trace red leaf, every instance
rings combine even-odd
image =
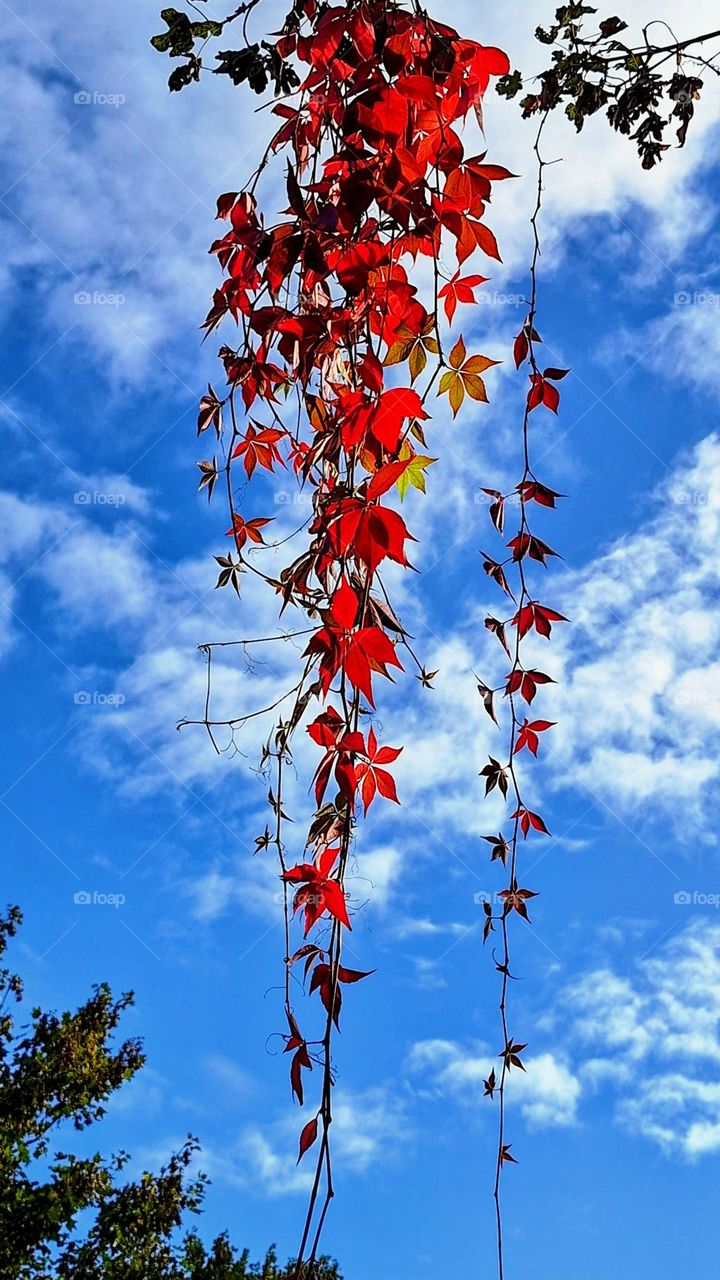
[[[354,983],[363,979],[375,972],[375,970],[365,972],[349,969],[339,965],[338,970],[338,980],[344,983]]]
[[[538,735],[553,726],[554,722],[539,720],[530,722],[526,719],[519,729],[513,753],[515,754],[527,747],[533,755],[537,755],[539,740]]]
[[[400,755],[402,748],[378,747],[374,731],[371,726],[368,736],[367,762],[360,761],[356,768],[357,779],[360,784],[360,793],[366,814],[377,792],[382,796],[399,804],[394,779],[388,771],[378,766],[393,762]]]
[[[310,1060],[305,1042],[303,1042],[293,1055],[290,1074],[292,1091],[298,1099],[299,1104],[303,1105],[304,1099],[303,1095],[302,1072],[303,1067],[312,1071],[312,1064]]]
[[[463,277],[457,272],[445,286],[438,292],[438,297],[444,299],[444,305],[448,322],[452,323],[458,302],[475,303],[474,288],[485,282],[487,278],[477,275]]]
[[[534,627],[538,633],[548,639],[551,633],[551,622],[567,622],[567,618],[553,610],[533,601],[521,608],[512,620],[513,625],[518,626],[521,639],[525,635]]]
[[[343,576],[332,598],[330,609],[331,614],[338,625],[345,630],[349,630],[355,625],[359,604],[355,593]]]
[[[371,421],[372,432],[376,439],[392,453],[397,450],[404,421],[409,418],[422,419],[427,418],[419,394],[411,388],[394,388],[383,393],[379,399]]]
[[[348,915],[344,892],[339,882],[335,880],[327,880],[323,886],[324,904],[330,914],[351,931],[352,927]]]
[[[414,460],[410,457],[404,460],[395,461],[387,464],[374,473],[368,485],[367,494],[369,500],[374,501],[391,488]]]
[[[559,391],[539,373],[530,374],[531,388],[527,397],[528,410],[531,411],[542,404],[556,414],[559,404]]]
[[[318,1126],[318,1118],[317,1116],[306,1124],[302,1131],[300,1136],[299,1147],[298,1163],[307,1150],[313,1145],[317,1138]]]
[[[523,807],[519,807],[511,816],[519,819],[522,832],[526,838],[531,828],[549,836],[550,834],[541,816]]]
[[[524,329],[517,336],[514,343],[513,352],[514,360],[516,368],[519,368],[527,357],[529,349],[529,342]]]
[[[349,249],[340,256],[335,265],[335,272],[342,287],[350,294],[357,294],[366,287],[369,274],[389,259],[389,247],[377,241],[365,241]]]

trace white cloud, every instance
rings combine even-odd
[[[678,388],[690,387],[717,399],[720,389],[717,371],[720,357],[720,284],[716,278],[704,281],[700,276],[682,276],[682,288],[676,288],[668,300],[673,304],[661,314],[648,321],[633,333],[621,327],[613,338],[604,340],[600,349],[602,355],[620,371],[624,360],[629,366],[639,361],[666,386]]]
[[[109,533],[88,523],[77,526],[74,536],[66,538],[42,567],[43,576],[52,584],[65,619],[76,626],[94,630],[105,630],[129,623],[145,627],[153,625],[157,596],[157,579],[161,564],[154,565],[130,530],[123,526]]]
[[[224,873],[213,867],[190,880],[184,887],[185,894],[191,899],[193,917],[200,922],[214,921],[242,897],[239,876]]]
[[[412,1129],[406,1113],[406,1105],[394,1087],[379,1086],[355,1093],[340,1090],[334,1102],[333,1139],[339,1160],[349,1168],[358,1172],[364,1172],[375,1164],[392,1159],[400,1145],[410,1142]]]
[[[381,909],[387,907],[392,898],[393,892],[401,878],[402,869],[407,860],[408,855],[407,842],[401,847],[383,845],[374,841],[366,848],[367,841],[363,841],[360,856],[352,859],[347,882],[349,891],[358,902],[369,899],[373,907]]]
[[[655,1142],[669,1154],[681,1152],[689,1161],[720,1152],[720,1081],[706,1082],[687,1078],[682,1071],[671,1074],[653,1074],[649,1079],[638,1082],[628,1098],[618,1103],[618,1117],[632,1130]]]
[[[669,1155],[677,1153],[690,1160],[720,1151],[720,923],[698,918],[624,973],[609,964],[586,972],[562,989],[553,1007],[537,1024],[555,1042],[563,1040],[563,1054],[551,1046],[523,1059],[527,1072],[512,1071],[507,1079],[507,1103],[518,1108],[528,1123],[537,1127],[565,1127],[579,1122],[581,1104],[594,1123],[602,1123],[603,1108],[611,1104],[616,1124],[656,1144]],[[461,1107],[480,1108],[484,1080],[498,1061],[483,1046],[432,1038],[413,1045],[406,1070],[415,1094],[430,1099],[449,1099]]]
[[[212,1178],[271,1196],[307,1192],[312,1184],[314,1169],[311,1150],[300,1164],[296,1166],[299,1132],[311,1116],[296,1109],[273,1123],[265,1126],[250,1125],[221,1152],[203,1146],[202,1163]],[[339,1086],[334,1090],[332,1136],[334,1165],[340,1172],[364,1174],[375,1165],[392,1161],[413,1136],[404,1101],[397,1096],[396,1090],[380,1086],[354,1092]]]
[[[618,815],[669,815],[705,835],[704,821],[720,754],[720,631],[716,550],[720,536],[720,439],[713,434],[677,464],[665,483],[647,501],[650,519],[577,572],[556,575],[553,599],[572,618],[572,626],[558,629],[549,656],[541,641],[535,645],[538,666],[548,666],[559,682],[543,691],[543,712],[558,723],[544,744],[545,785],[582,787]],[[232,756],[217,757],[202,728],[174,729],[179,717],[199,718],[205,701],[206,667],[196,647],[200,640],[238,638],[238,622],[270,635],[276,627],[276,598],[257,580],[246,574],[243,601],[214,590],[210,556],[167,565],[152,549],[154,539],[119,513],[110,527],[82,507],[67,511],[2,496],[7,547],[31,579],[37,571],[51,589],[63,618],[62,633],[104,631],[132,660],[123,664],[114,645],[104,648],[104,671],[83,670],[85,687],[116,687],[126,700],[120,708],[91,708],[81,726],[89,760],[122,788],[139,795],[176,785],[182,798],[222,786]],[[501,802],[479,803],[477,772],[500,740],[474,692],[473,665],[481,659],[484,679],[493,653],[478,631],[483,609],[457,620],[454,630],[435,635],[427,611],[407,600],[409,621],[424,661],[440,669],[433,692],[422,690],[409,671],[384,692],[380,740],[406,745],[394,768],[403,808],[377,804],[360,839],[353,895],[382,905],[391,902],[408,854],[430,860],[441,857],[477,880],[474,840],[503,820]],[[253,650],[217,650],[213,668],[213,713],[219,720],[268,705],[294,681],[302,639]],[[247,784],[231,798],[249,809],[254,827],[261,814],[265,790],[250,773],[272,716],[252,721],[237,737]],[[207,866],[194,891],[199,915],[212,916],[237,893],[232,862]],[[288,797],[299,823],[309,811],[308,781],[317,761],[317,750],[301,731],[296,740],[296,774],[288,774]],[[58,543],[34,571],[32,561],[54,535]],[[218,730],[219,745],[229,745],[229,732]]]
[[[581,1053],[590,1049],[592,1054],[578,1069],[579,1076],[588,1086],[616,1092],[615,1114],[619,1122],[671,1152],[678,1152],[691,1159],[720,1149],[720,924],[700,919],[663,945],[657,954],[640,960],[628,974],[619,974],[609,966],[589,972],[562,992],[556,1015],[559,1026],[570,1017],[570,1031]]]
[[[720,535],[720,439],[713,433],[679,461],[650,499],[655,512],[638,530],[620,539],[607,551],[578,572],[556,580],[554,594],[573,621],[552,646],[552,671],[559,683],[548,688],[543,707],[557,724],[549,749],[557,781],[582,786],[621,813],[633,813],[652,799],[653,814],[668,813],[679,821],[701,827],[711,784],[717,777],[717,759],[720,740],[720,618],[716,607],[720,582],[715,553]],[[547,664],[548,659],[537,643],[533,652]]]
[[[576,1017],[575,1031],[584,1041],[617,1049],[622,1055],[639,1062],[651,1055],[671,1059],[679,1057],[720,1063],[720,925],[700,921],[689,926],[676,938],[669,941],[659,955],[639,961],[636,972],[630,976],[620,976],[609,969],[595,970],[570,989],[568,999]],[[675,910],[684,910],[681,903]]]
[[[210,1170],[212,1175],[214,1162],[216,1166],[216,1174],[245,1187],[251,1186],[271,1196],[283,1196],[287,1194],[307,1192],[312,1185],[313,1169],[311,1164],[296,1166],[290,1147],[278,1150],[267,1136],[258,1127],[246,1130],[238,1145],[236,1157],[224,1156],[221,1164],[211,1161]],[[238,1173],[241,1165],[248,1173]]]
[[[102,363],[103,371],[121,382],[163,381],[182,397],[192,396],[194,324],[178,318],[199,316],[216,280],[216,266],[207,257],[216,194],[244,183],[262,152],[257,129],[271,129],[267,114],[257,117],[253,95],[210,76],[200,88],[169,96],[166,86],[168,64],[147,45],[159,18],[139,0],[128,0],[122,9],[109,7],[90,25],[78,0],[68,0],[61,18],[51,7],[23,19],[7,16],[8,57],[2,73],[14,111],[0,128],[0,142],[7,179],[1,282],[10,293],[30,266],[41,281],[42,314],[64,346],[80,343]],[[611,133],[604,119],[590,120],[578,138],[559,112],[546,133],[546,154],[566,162],[549,172],[545,214],[546,268],[563,257],[566,233],[593,215],[614,213],[619,223],[608,239],[615,252],[629,236],[635,256],[644,252],[648,263],[674,264],[679,250],[704,230],[708,203],[694,187],[707,153],[707,136],[720,114],[719,95],[709,94],[700,104],[685,151],[671,152],[652,175],[642,170],[632,144]],[[527,261],[529,215],[534,197],[533,123],[523,122],[516,102],[508,103],[490,92],[485,107],[490,155],[524,177],[498,186],[490,218],[501,237],[503,255],[511,273]],[[551,20],[552,4],[512,0],[477,29],[477,10],[465,0],[450,0],[443,17],[482,39],[506,46],[514,63],[531,77],[545,61],[548,51],[532,38],[537,23]],[[710,0],[692,0],[674,20],[680,37],[701,30],[714,19]],[[648,0],[629,0],[624,10],[636,35],[655,12]],[[76,293],[122,294],[122,305],[76,304]],[[79,87],[90,95],[122,95],[119,107],[73,101]],[[624,224],[635,208],[644,212],[641,235]],[[271,30],[275,13],[264,10],[252,30]],[[177,364],[178,337],[188,352],[186,362]],[[37,137],[44,138],[42,164],[37,160]],[[494,283],[501,286],[508,272],[499,268]]]
[[[4,531],[0,550],[0,657],[10,650],[18,635],[23,632],[19,601],[23,587],[23,581],[43,555],[51,549],[59,549],[69,529],[69,521],[66,515],[51,512],[47,506],[33,499],[22,499],[10,492],[0,492],[0,525]]]
[[[395,935],[401,940],[416,937],[421,938],[465,933],[467,929],[466,924],[450,922],[436,922],[426,918],[409,918],[398,920],[394,928]]]
[[[524,1058],[527,1071],[511,1070],[506,1080],[506,1099],[509,1105],[518,1107],[529,1124],[539,1128],[572,1126],[576,1122],[578,1105],[581,1094],[581,1082],[568,1065],[554,1053],[547,1052]],[[408,1064],[410,1075],[418,1080],[418,1088],[432,1097],[449,1097],[460,1104],[479,1108],[483,1100],[483,1082],[493,1068],[497,1071],[497,1059],[480,1048],[466,1047],[455,1042],[437,1039],[421,1041],[413,1046]]]
[[[665,480],[643,500],[643,520],[582,567],[556,570],[542,597],[569,616],[572,625],[555,627],[552,643],[530,636],[526,642],[526,662],[552,674],[558,682],[542,690],[542,714],[558,724],[544,739],[538,778],[542,786],[583,788],[589,800],[624,818],[670,819],[691,828],[704,839],[712,839],[712,824],[706,823],[720,759],[720,586],[716,550],[720,537],[720,437],[713,433],[675,461]],[[449,624],[444,596],[438,622],[426,602],[446,573],[445,559],[434,565],[438,543],[425,536],[417,559],[424,578],[404,600],[403,616],[415,638],[413,646],[429,669],[440,669],[430,693],[405,676],[383,696],[382,740],[406,745],[394,767],[400,796],[414,825],[428,832],[427,850],[448,855],[460,865],[475,866],[465,847],[466,838],[487,832],[502,819],[502,804],[494,799],[480,805],[477,774],[489,754],[501,751],[501,736],[484,713],[474,687],[476,671],[489,683],[500,684],[506,669],[500,649],[489,641],[482,624],[485,614],[499,609],[492,594]],[[430,523],[444,517],[447,490],[441,462],[427,496]],[[485,532],[469,530],[449,554],[465,564],[470,548],[484,545]],[[478,571],[478,596],[487,589]]]

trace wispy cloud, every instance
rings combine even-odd
[[[609,1094],[618,1123],[656,1143],[669,1153],[679,1153],[691,1159],[720,1150],[720,926],[713,920],[702,919],[692,922],[653,953],[622,972],[609,965],[589,971],[568,985],[559,998],[555,1012],[556,1029],[566,1031],[576,1047],[577,1074],[588,1090]]]
[[[483,1083],[493,1069],[497,1070],[497,1058],[484,1049],[444,1040],[424,1040],[413,1045],[408,1065],[410,1076],[418,1088],[429,1097],[448,1098],[463,1106],[479,1109],[483,1099]],[[547,1052],[526,1057],[526,1071],[513,1070],[507,1080],[507,1100],[510,1105],[517,1106],[529,1124],[536,1127],[566,1127],[576,1123],[578,1106],[582,1089],[580,1081],[569,1065],[555,1054]]]

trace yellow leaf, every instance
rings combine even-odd
[[[460,368],[464,361],[466,356],[466,348],[462,336],[460,336],[454,346],[450,354],[449,361],[451,366],[456,370]]]
[[[398,483],[398,488],[402,502],[410,484],[425,494],[426,491],[424,470],[438,459],[423,455],[417,455],[399,478]]]
[[[400,363],[407,359],[412,347],[412,343],[395,341],[389,349],[383,362],[385,367]]]
[[[464,386],[466,391],[474,400],[478,401],[487,402],[487,396],[485,386],[483,381],[478,375],[472,374],[466,375],[462,375]]]
[[[466,362],[463,367],[463,373],[474,374],[481,374],[491,367],[502,362],[480,355],[472,355]]]
[[[453,383],[450,388],[449,397],[450,404],[453,410],[453,417],[455,417],[463,402],[465,392],[462,378],[458,375],[453,375]]]
[[[423,371],[427,363],[427,357],[423,344],[417,343],[413,348],[410,354],[409,361],[409,369],[411,377],[411,381],[413,384],[416,379]]]

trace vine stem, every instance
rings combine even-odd
[[[504,1280],[505,1273],[503,1215],[501,1188],[503,1167],[506,1161],[506,1083],[510,1067],[508,1049],[511,1043],[508,1024],[508,995],[511,955],[508,922],[509,909],[503,909],[501,919],[502,957],[499,1009],[503,1048],[501,1072],[498,1087],[498,1135],[493,1194],[496,1222],[498,1280]],[[538,224],[542,208],[544,171],[547,166],[540,149],[542,136],[550,112],[545,112],[538,127],[533,147],[537,168],[536,199],[530,222],[533,235],[533,248],[529,272],[530,278],[529,314],[526,322],[530,365],[534,376],[539,374],[534,348],[535,317],[537,312],[538,270],[541,248]],[[509,868],[507,887],[509,893],[513,893],[517,885],[517,871],[522,795],[515,765],[515,752],[520,724],[514,694],[510,693],[510,736],[507,768],[511,777],[516,804],[516,812],[510,841]],[[527,510],[524,484],[532,475],[529,432],[530,400],[526,398],[521,431],[523,464],[523,471],[519,489],[520,505],[520,537],[528,533]],[[517,615],[530,598],[523,563],[523,556],[519,556],[517,562],[520,590],[517,602]],[[518,621],[511,674],[521,670],[521,629]]]

